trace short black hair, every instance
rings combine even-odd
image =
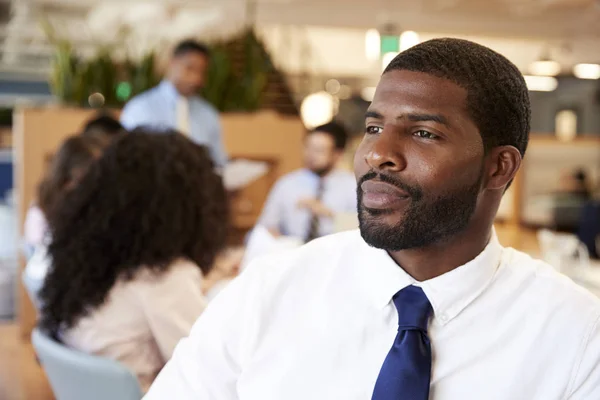
[[[587,174],[585,170],[583,169],[577,169],[573,174],[574,179],[579,182],[584,183],[586,183],[587,179]]]
[[[210,57],[210,51],[209,47],[205,44],[192,39],[187,39],[177,44],[172,53],[173,57],[179,57],[191,53],[197,53],[202,55],[208,58]]]
[[[334,140],[335,148],[338,150],[344,150],[346,146],[348,135],[346,130],[344,126],[332,120],[331,122],[318,126],[309,131],[308,134],[309,135],[316,132],[328,134]]]
[[[89,120],[85,125],[82,131],[82,135],[87,136],[94,136],[100,134],[100,135],[113,136],[119,135],[125,131],[124,127],[121,124],[117,119],[105,113],[102,113]]]
[[[467,108],[480,132],[486,153],[494,147],[508,145],[515,146],[524,156],[529,139],[531,109],[528,90],[523,76],[515,65],[502,55],[488,48],[470,41],[452,38],[441,38],[427,41],[404,51],[394,58],[383,73],[395,70],[406,70],[426,73],[452,81],[467,90]]]

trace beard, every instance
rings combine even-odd
[[[327,166],[319,167],[311,167],[310,169],[312,172],[320,177],[323,177],[333,170],[334,166],[334,164],[328,164]]]
[[[391,251],[421,248],[447,240],[467,227],[474,213],[483,177],[483,171],[481,171],[478,178],[472,185],[460,187],[436,196],[426,196],[420,187],[408,185],[392,177],[371,172],[364,175],[360,180],[357,188],[359,225],[361,234],[366,243],[373,247]],[[375,210],[365,208],[362,203],[362,194],[361,184],[376,177],[380,180],[393,185],[401,189],[409,195],[410,202],[397,223],[393,224],[386,223],[383,218],[394,213],[394,210]]]

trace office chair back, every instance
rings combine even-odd
[[[57,400],[141,400],[142,394],[137,379],[132,372],[116,361],[83,353],[70,348],[56,341],[36,327],[32,334],[32,343],[48,378],[51,387]]]

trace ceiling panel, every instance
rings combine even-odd
[[[141,39],[152,40],[152,35],[171,41],[195,29],[204,36],[218,36],[239,29],[249,18],[259,24],[304,25],[355,28],[363,29],[380,27],[387,23],[396,23],[399,30],[414,30],[420,32],[442,32],[446,34],[520,38],[545,40],[554,46],[575,46],[582,41],[596,43],[600,38],[600,2],[595,0],[372,0],[368,2],[363,0],[259,0],[249,3],[244,0],[156,0],[152,1],[134,0],[125,1],[71,0],[13,0],[11,18],[0,24],[0,69],[12,64],[21,66],[24,61],[33,65],[47,65],[47,58],[51,50],[40,27],[40,17],[54,21],[57,28],[80,46],[85,46],[116,34],[120,22],[135,25]]]

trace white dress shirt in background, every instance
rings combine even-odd
[[[218,111],[204,99],[198,96],[192,96],[185,98],[185,102],[181,102],[182,97],[171,82],[164,80],[157,86],[132,98],[123,108],[120,119],[123,126],[129,131],[140,127],[150,127],[157,131],[172,129],[183,129],[193,141],[208,148],[217,167],[222,168],[227,164],[228,158],[224,145]],[[187,119],[183,114],[187,112]]]
[[[62,339],[68,345],[85,352],[102,356],[119,361],[137,375],[141,388],[145,391],[169,358],[180,339],[188,335],[193,324],[206,306],[206,301],[201,291],[202,272],[194,263],[179,259],[164,273],[157,275],[146,269],[141,271],[132,281],[120,280],[110,291],[104,304],[79,320],[75,327],[63,334]]]
[[[309,232],[312,215],[311,211],[298,205],[301,200],[317,198],[318,187],[321,178],[308,169],[299,169],[280,178],[275,184],[268,197],[259,220],[258,224],[270,229],[275,229],[285,236],[290,236],[304,240]],[[323,190],[321,202],[335,214],[340,213],[355,213],[357,209],[356,178],[352,172],[340,169],[335,169],[323,178]],[[319,237],[334,233],[334,218],[320,217],[319,222]]]
[[[179,95],[177,101],[176,110],[177,126],[177,130],[186,136],[190,136],[190,126],[189,101],[186,97]]]
[[[430,400],[600,400],[600,301],[545,264],[515,250],[501,247],[494,235],[484,252],[472,261],[446,274],[418,284],[394,262],[385,251],[369,247],[355,230],[322,238],[291,252],[268,257],[254,263],[215,299],[195,325],[189,338],[182,341],[146,396],[146,400],[176,399],[181,400],[369,400],[383,362],[395,339],[398,319],[392,296],[407,285],[416,284],[422,287],[435,310],[428,327],[434,354]]]

